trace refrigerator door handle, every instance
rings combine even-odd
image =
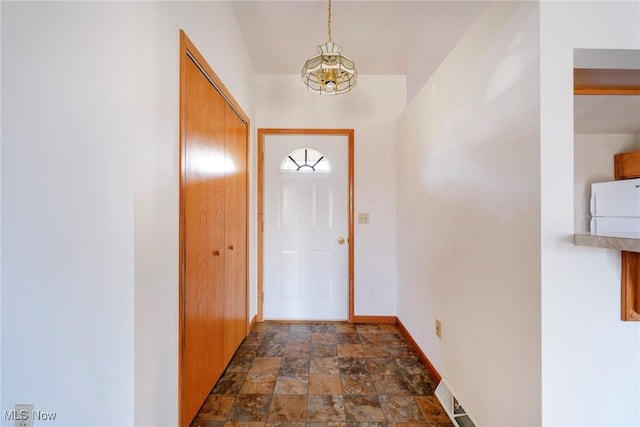
[[[590,204],[590,210],[591,216],[597,216],[596,211],[596,194],[593,190],[591,193]]]

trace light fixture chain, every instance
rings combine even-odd
[[[332,7],[331,9],[332,3],[331,5],[331,0],[328,0],[328,37],[329,41],[332,41],[331,25],[332,11]]]

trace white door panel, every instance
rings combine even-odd
[[[333,296],[333,282],[332,278],[333,268],[333,255],[332,251],[312,251],[309,261],[309,266],[308,270],[310,274],[308,278],[313,297],[330,298]]]
[[[333,210],[332,206],[333,194],[333,187],[331,182],[326,182],[319,181],[313,182],[312,199],[313,206],[312,210],[313,214],[313,220],[312,227],[319,229],[331,229],[333,224]]]
[[[282,297],[299,297],[301,293],[300,290],[300,255],[299,251],[284,250],[280,252],[280,287],[279,292]]]
[[[348,243],[338,244],[338,237],[348,238],[348,140],[347,136],[325,135],[268,135],[265,139],[264,188],[264,320],[288,319],[305,320],[346,320],[348,309]],[[331,165],[331,172],[280,171],[282,163],[288,154],[299,148],[311,148],[322,153]]]

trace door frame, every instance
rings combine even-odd
[[[355,322],[354,315],[354,210],[354,129],[303,129],[281,128],[258,128],[258,164],[257,223],[257,290],[258,294],[257,315],[257,321],[264,321],[263,314],[264,292],[264,175],[264,160],[265,136],[270,135],[323,135],[348,136],[348,247],[348,323]]]

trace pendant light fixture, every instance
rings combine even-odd
[[[331,0],[328,0],[328,41],[323,45],[318,45],[317,49],[318,54],[307,59],[302,69],[302,78],[303,82],[307,88],[321,94],[336,95],[348,92],[357,84],[356,79],[357,73],[354,61],[341,53],[342,48],[332,41],[331,24],[332,13],[331,4]]]

